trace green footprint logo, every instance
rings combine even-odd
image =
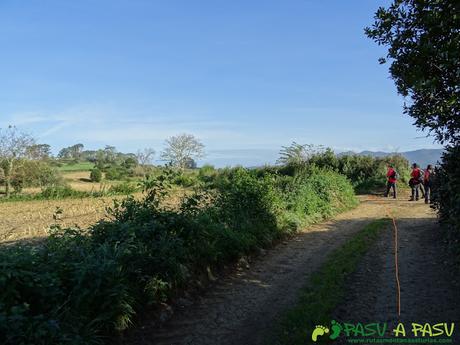
[[[318,337],[324,335],[325,333],[329,333],[329,329],[326,327],[321,325],[317,325],[313,331],[312,334],[312,338],[313,342],[316,342]]]
[[[338,338],[343,328],[342,327],[339,323],[334,320],[332,320],[331,323],[331,328],[332,332],[329,338],[332,340],[334,340]]]

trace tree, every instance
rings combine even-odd
[[[15,126],[10,126],[5,129],[0,129],[0,160],[3,171],[5,182],[5,193],[8,198],[11,193],[11,184],[14,171],[17,167],[22,159],[26,157],[29,147],[34,144],[34,139],[29,135],[19,131]]]
[[[102,173],[100,169],[96,167],[92,169],[90,173],[90,180],[93,182],[101,182],[102,178]]]
[[[59,152],[57,156],[60,159],[67,159],[71,158],[71,152],[69,148],[62,148]]]
[[[117,156],[117,152],[116,147],[108,145],[106,145],[103,151],[104,153],[104,157],[105,163],[114,164]]]
[[[390,72],[400,94],[411,98],[411,102],[403,107],[406,113],[415,119],[415,125],[422,129],[427,129],[434,134],[439,142],[452,144],[460,142],[460,2],[449,0],[396,0],[387,8],[380,7],[375,14],[375,21],[372,26],[365,29],[366,34],[380,45],[384,45],[388,47],[387,59],[381,58],[379,63],[385,63],[388,58],[391,62]]]
[[[26,154],[27,158],[31,159],[32,160],[45,160],[50,158],[51,154],[51,149],[50,145],[46,144],[33,144],[27,148],[27,152]]]
[[[81,155],[83,151],[84,145],[80,143],[74,145],[69,148],[71,152],[71,155],[73,159],[78,160],[81,158]]]
[[[63,159],[71,159],[78,160],[81,158],[84,146],[83,144],[77,144],[61,149],[58,154],[58,158]]]
[[[152,163],[155,154],[155,150],[152,148],[145,148],[142,150],[138,150],[136,154],[137,161],[139,165],[143,167],[147,165]]]
[[[410,104],[404,106],[405,112],[415,119],[415,124],[420,128],[429,130],[440,143],[446,144],[446,150],[442,158],[442,163],[434,175],[433,201],[441,219],[447,226],[453,243],[460,244],[460,209],[459,205],[460,191],[459,175],[460,171],[460,24],[460,2],[451,0],[396,0],[387,8],[378,8],[373,26],[365,29],[366,34],[380,44],[388,47],[387,58],[391,60],[390,72],[400,94],[411,98]],[[380,62],[385,63],[386,59],[381,57]]]
[[[283,146],[279,153],[281,157],[277,161],[277,163],[285,165],[301,165],[307,163],[311,156],[316,153],[314,145],[310,144],[299,144],[293,141],[290,146]]]
[[[196,138],[190,134],[181,134],[179,135],[171,137],[166,140],[166,147],[161,156],[162,159],[181,169],[185,169],[190,164],[191,160],[193,160],[204,157],[204,145]]]

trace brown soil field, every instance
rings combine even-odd
[[[95,198],[73,199],[6,202],[0,203],[0,242],[13,241],[20,239],[42,237],[47,235],[49,227],[53,224],[58,223],[64,226],[74,226],[87,227],[92,224],[105,217],[105,208],[112,204],[113,197],[108,198]],[[57,222],[52,218],[58,208],[64,210]]]
[[[45,200],[2,202],[0,204],[0,242],[11,242],[24,239],[36,239],[48,235],[50,226],[57,223],[64,227],[68,227],[77,226],[82,228],[86,228],[106,217],[106,207],[113,205],[113,200],[125,198],[121,196],[116,196],[97,198],[62,199],[58,200]],[[167,205],[173,207],[179,203],[181,197],[188,192],[183,189],[175,189],[165,203]],[[53,220],[53,216],[58,208],[63,210],[58,221]],[[136,193],[135,198],[142,198],[142,193]]]

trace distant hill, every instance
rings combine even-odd
[[[409,160],[410,163],[414,163],[414,162],[418,164],[422,167],[426,167],[426,165],[431,164],[436,164],[440,160],[443,149],[420,149],[418,150],[402,152],[397,152]],[[365,155],[369,155],[375,157],[385,157],[394,153],[390,153],[381,151],[364,151],[357,153],[350,151],[346,152],[343,152],[338,155],[352,154]]]
[[[273,149],[224,149],[220,150],[210,150],[207,154],[206,158],[198,162],[201,167],[204,164],[211,164],[216,167],[235,166],[239,165],[247,167],[259,167],[268,164],[274,164],[279,156],[279,150]],[[412,163],[415,162],[424,168],[428,164],[435,164],[440,158],[443,149],[422,149],[413,151],[399,152]],[[392,154],[392,153],[380,151],[363,151],[358,153],[351,151],[338,153],[338,156],[349,154],[370,155],[376,157],[381,157]]]

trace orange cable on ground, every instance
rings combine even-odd
[[[391,218],[394,230],[394,258],[395,270],[395,274],[397,289],[397,308],[398,316],[400,316],[401,312],[401,292],[400,285],[399,272],[398,251],[398,230],[395,218],[392,214],[391,210],[387,206],[386,208],[387,216]],[[380,202],[381,200],[375,197],[376,201]]]
[[[387,212],[391,219],[392,219],[394,230],[394,257],[395,269],[395,273],[397,288],[397,306],[398,316],[400,316],[401,312],[401,299],[400,284],[399,275],[398,254],[398,230],[394,216],[393,216],[388,208],[387,207]]]

